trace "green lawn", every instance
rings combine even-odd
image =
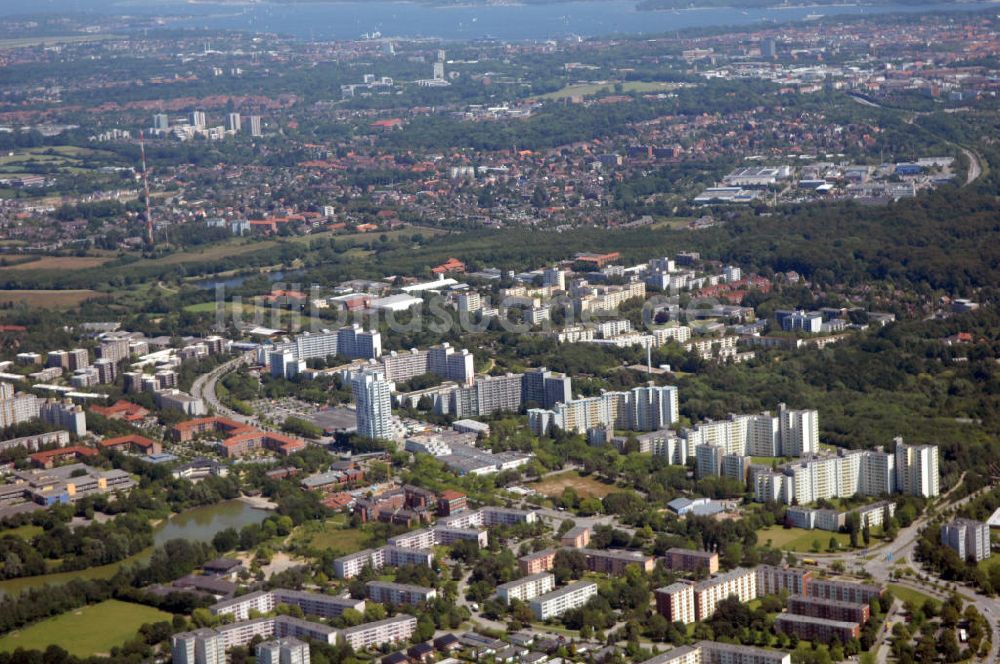
[[[980,569],[988,575],[993,567],[1000,565],[1000,556],[991,556],[993,557],[980,561],[977,565]]]
[[[27,524],[19,527],[7,529],[0,532],[0,537],[11,535],[18,537],[25,540],[30,540],[44,532],[43,527],[30,524]]]
[[[814,553],[813,548],[814,541],[818,541],[820,546],[818,553],[827,553],[831,537],[835,537],[842,549],[850,549],[850,539],[847,533],[833,533],[821,530],[808,530],[797,528],[787,529],[779,525],[777,525],[758,531],[758,544],[771,546],[778,549],[802,553]]]
[[[928,599],[937,599],[932,596],[911,588],[897,584],[889,583],[888,587],[895,597],[905,602],[909,601],[919,606],[923,604]]]
[[[84,607],[41,621],[21,630],[17,630],[0,638],[0,652],[10,652],[20,647],[29,650],[45,650],[49,644],[59,645],[77,658],[109,653],[112,647],[121,645],[134,636],[141,624],[172,620],[171,614],[141,605],[113,600],[109,600],[98,604]]]
[[[296,539],[300,539],[312,548],[332,551],[338,555],[344,555],[365,549],[368,545],[371,535],[367,530],[349,527],[342,516],[339,515],[322,523],[308,523],[298,529],[295,535]]]

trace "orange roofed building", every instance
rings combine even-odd
[[[221,450],[225,457],[236,458],[256,449],[265,449],[286,456],[305,448],[305,442],[299,439],[272,432],[266,432],[224,417],[207,417],[181,422],[170,429],[170,436],[175,440],[181,442],[191,440],[197,435],[211,432],[222,433],[228,436],[222,443]]]
[[[92,448],[81,446],[73,446],[34,453],[29,456],[29,460],[34,466],[46,469],[50,469],[54,467],[56,463],[68,460],[80,460],[93,457],[97,455],[98,451]]]
[[[605,254],[587,253],[579,253],[575,256],[575,260],[580,263],[584,263],[591,264],[599,268],[604,267],[616,261],[620,260],[621,257],[619,252],[610,252]]]
[[[462,261],[452,257],[442,264],[431,269],[434,274],[461,273],[465,273],[466,267]]]
[[[149,414],[148,410],[136,404],[122,400],[118,400],[113,405],[105,407],[97,405],[93,405],[89,406],[89,410],[108,419],[117,420],[123,420],[129,422],[135,422],[144,420]]]
[[[236,458],[256,449],[265,449],[276,453],[282,456],[287,456],[304,448],[306,444],[302,440],[281,434],[251,428],[247,431],[231,436],[222,442],[222,453],[229,458]]]
[[[120,449],[127,452],[148,455],[160,454],[162,451],[162,446],[159,442],[137,435],[128,435],[119,437],[107,439],[99,442],[100,447],[107,449]]]
[[[386,130],[385,129],[393,130],[391,129],[401,129],[403,125],[403,120],[400,118],[389,118],[391,119],[386,119],[374,121],[369,125],[373,128]]]
[[[204,417],[181,422],[173,426],[170,431],[170,435],[174,441],[183,442],[188,441],[200,434],[212,432],[217,433],[234,434],[253,429],[251,426],[223,417]]]

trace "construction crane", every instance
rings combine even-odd
[[[153,225],[151,215],[151,210],[146,161],[144,145],[144,132],[140,130],[140,147],[142,167],[142,172],[146,212],[146,229],[147,241],[150,246],[154,245],[153,230]]]

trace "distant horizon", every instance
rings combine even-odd
[[[40,0],[33,5],[35,11],[25,12],[23,7],[0,8],[0,16],[25,16],[40,17],[70,13],[117,16],[156,17],[164,22],[155,29],[181,29],[234,30],[250,33],[275,33],[308,40],[355,40],[366,34],[380,33],[383,38],[434,38],[452,41],[495,39],[515,41],[665,34],[689,29],[736,28],[801,21],[821,16],[838,17],[949,11],[969,12],[997,7],[997,2],[947,3],[919,5],[887,3],[871,4],[809,5],[769,8],[748,8],[736,13],[733,8],[711,7],[666,11],[643,11],[636,8],[636,0],[571,0],[560,2],[490,5],[477,2],[443,5],[420,1],[378,0],[374,2],[310,0],[295,2],[267,0],[253,2],[243,1],[132,0],[113,4],[99,0]]]

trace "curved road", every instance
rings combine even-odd
[[[254,359],[255,351],[249,351],[217,367],[210,372],[200,376],[194,381],[191,391],[193,396],[200,398],[217,413],[239,422],[248,423],[254,422],[254,418],[248,417],[235,412],[221,403],[216,394],[216,384],[220,377],[235,370],[242,365],[249,364]]]
[[[981,159],[978,154],[964,147],[960,148],[963,154],[967,157],[969,164],[965,186],[969,186],[974,182],[979,179],[983,172]]]
[[[965,184],[962,186],[967,187],[980,178],[983,172],[982,159],[976,152],[947,140],[943,139],[950,144],[956,146],[967,158],[969,162],[969,166]],[[847,93],[849,97],[859,104],[869,107],[900,112],[907,112],[911,113],[915,116],[928,115],[930,112],[910,111],[906,111],[881,105],[865,97],[851,93]]]
[[[899,533],[894,541],[873,549],[826,556],[813,555],[819,566],[826,569],[835,562],[844,562],[848,572],[857,572],[859,567],[871,575],[873,579],[883,585],[891,582],[903,585],[938,598],[946,598],[946,594],[940,590],[912,578],[901,580],[891,579],[895,563],[905,558],[908,566],[928,577],[935,578],[934,573],[925,571],[913,556],[920,531],[926,526],[932,515],[925,514]],[[990,654],[982,661],[997,662],[1000,651],[1000,636],[997,629],[997,623],[1000,618],[1000,599],[983,595],[974,587],[959,585],[959,592],[972,600],[965,602],[973,604],[986,619],[991,629],[990,639],[991,647]],[[937,511],[959,507],[992,487],[988,486],[963,498],[942,504]],[[879,647],[878,662],[885,662],[887,644]],[[964,475],[950,492],[958,488],[964,479]],[[873,557],[866,559],[874,553]]]

